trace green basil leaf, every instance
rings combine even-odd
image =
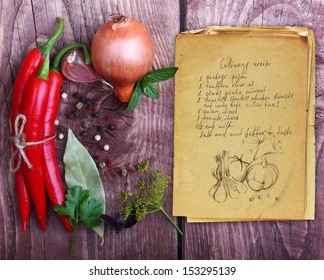
[[[156,84],[152,83],[154,84],[147,84],[147,86],[143,87],[144,94],[145,94],[151,98],[154,99],[158,99],[159,96],[158,91]]]
[[[97,200],[101,202],[103,206],[102,213],[103,215],[105,212],[105,194],[101,179],[96,165],[93,159],[86,149],[79,141],[69,128],[67,142],[63,159],[64,163],[65,173],[65,180],[68,188],[72,188],[76,186],[81,186],[85,190],[89,190],[89,198]],[[104,236],[104,225],[102,222],[100,225],[93,228],[93,229],[103,240]]]
[[[128,106],[126,110],[126,113],[129,113],[133,111],[139,103],[141,100],[143,96],[143,91],[141,81],[137,81],[136,85],[131,97],[130,102],[129,100]]]
[[[177,67],[171,67],[169,68],[165,68],[154,70],[149,72],[142,78],[147,86],[147,84],[152,84],[152,83],[164,81],[169,79],[174,76],[178,69]]]

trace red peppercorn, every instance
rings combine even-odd
[[[89,104],[88,106],[87,104],[87,109],[89,110],[93,110],[93,105]]]
[[[111,116],[109,115],[107,115],[106,118],[107,121],[110,121],[111,120]]]
[[[112,161],[109,159],[107,159],[106,163],[108,168],[112,168],[113,166]]]

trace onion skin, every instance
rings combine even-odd
[[[123,16],[118,16],[101,26],[97,31],[92,40],[91,53],[92,63],[95,69],[100,75],[104,79],[112,85],[118,98],[123,102],[129,102],[136,82],[144,76],[152,66],[154,57],[154,43],[151,34],[143,24],[133,19]]]

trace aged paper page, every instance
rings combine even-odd
[[[176,64],[179,68],[176,78],[175,111],[175,142],[174,193],[174,216],[188,216],[190,221],[214,221],[288,219],[308,219],[314,217],[314,157],[306,151],[314,148],[313,118],[308,116],[309,106],[313,101],[313,45],[306,28],[250,28],[212,28],[208,33],[182,34],[177,37]],[[311,161],[309,166],[306,161]]]

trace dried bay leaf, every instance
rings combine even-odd
[[[103,204],[103,215],[105,212],[105,194],[102,182],[96,165],[93,159],[87,150],[79,141],[73,133],[71,129],[69,129],[67,142],[63,159],[64,164],[65,176],[65,180],[68,187],[71,188],[76,186],[80,186],[84,189],[88,190],[90,195],[90,199],[94,199],[97,200]],[[93,228],[92,228],[103,240],[104,236],[104,223],[100,223],[102,224]]]

